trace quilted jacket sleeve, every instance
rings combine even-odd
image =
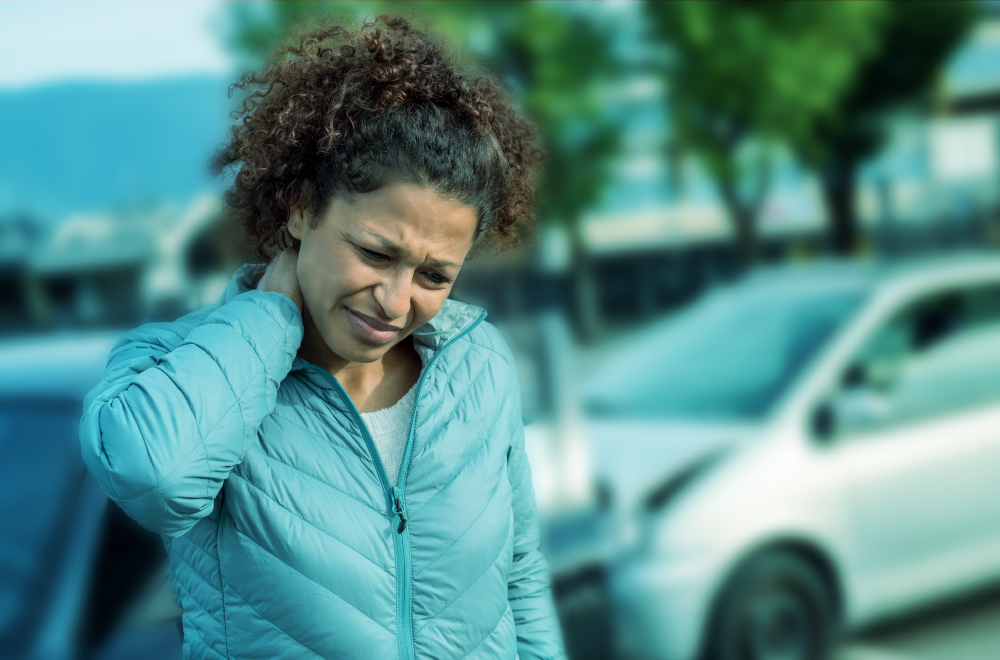
[[[529,464],[525,450],[520,387],[515,374],[512,378],[512,410],[509,418],[511,443],[508,452],[508,475],[512,488],[512,500],[514,523],[513,563],[508,584],[508,598],[515,621],[519,659],[524,660],[565,658],[561,629],[556,615],[550,587],[550,577],[547,563],[539,548],[540,538],[536,505]]]
[[[80,430],[83,459],[108,495],[130,516],[147,529],[171,537],[181,536],[212,511],[214,499],[231,470],[241,462],[263,419],[274,410],[278,386],[290,369],[303,335],[301,313],[292,300],[281,294],[249,290],[201,316],[187,317],[173,324],[151,324],[127,333],[113,348],[103,380],[86,396]]]

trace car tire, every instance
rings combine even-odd
[[[787,551],[772,550],[763,552],[748,559],[735,571],[721,591],[714,606],[705,642],[705,660],[827,660],[835,647],[838,635],[838,618],[831,588],[817,568],[803,556]]]

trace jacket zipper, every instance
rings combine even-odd
[[[440,355],[453,343],[474,329],[487,315],[483,309],[472,322],[445,343],[432,357],[426,368],[422,370],[415,395],[413,415],[396,487],[391,486],[383,463],[368,428],[353,401],[339,382],[326,370],[310,363],[305,368],[324,376],[338,391],[350,410],[361,431],[381,482],[387,499],[390,519],[395,519],[394,545],[397,559],[396,573],[397,583],[397,634],[401,660],[414,660],[411,618],[411,571],[409,530],[405,514],[404,486],[416,425],[416,407],[425,378]]]

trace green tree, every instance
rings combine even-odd
[[[803,159],[814,167],[821,178],[830,225],[831,244],[835,252],[846,254],[855,250],[858,242],[858,225],[855,203],[857,173],[860,165],[875,154],[885,142],[885,115],[906,106],[926,102],[933,91],[948,58],[962,41],[976,18],[977,6],[970,0],[890,0],[884,3],[883,18],[879,23],[877,48],[861,61],[850,85],[841,91],[833,110],[822,117],[807,140],[800,142]]]
[[[289,38],[290,29],[332,19],[358,25],[363,16],[389,12],[405,15],[447,36],[467,58],[470,54],[511,86],[520,104],[538,124],[541,144],[547,153],[540,181],[537,211],[540,222],[562,225],[567,230],[572,247],[575,301],[583,334],[591,337],[601,333],[592,268],[585,248],[579,222],[584,211],[595,202],[607,177],[606,164],[617,149],[619,131],[606,112],[605,84],[619,71],[611,53],[609,27],[594,20],[590,14],[571,4],[524,2],[425,2],[420,4],[395,2],[277,2],[260,5],[232,4],[232,28],[227,42],[248,66],[258,66],[278,44]]]
[[[850,84],[859,59],[876,49],[876,28],[885,10],[881,2],[799,2],[730,0],[722,2],[645,2],[645,11],[655,35],[664,42],[668,50],[662,69],[667,81],[666,100],[676,143],[672,146],[697,157],[713,180],[732,220],[739,251],[745,263],[750,264],[757,258],[756,219],[767,192],[775,149],[784,145],[800,146],[812,138],[818,121],[829,118],[838,100]]]

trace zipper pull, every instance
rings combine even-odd
[[[395,513],[399,515],[400,521],[396,532],[401,534],[405,530],[407,522],[404,516],[398,490],[393,487],[393,492],[395,507]]]

